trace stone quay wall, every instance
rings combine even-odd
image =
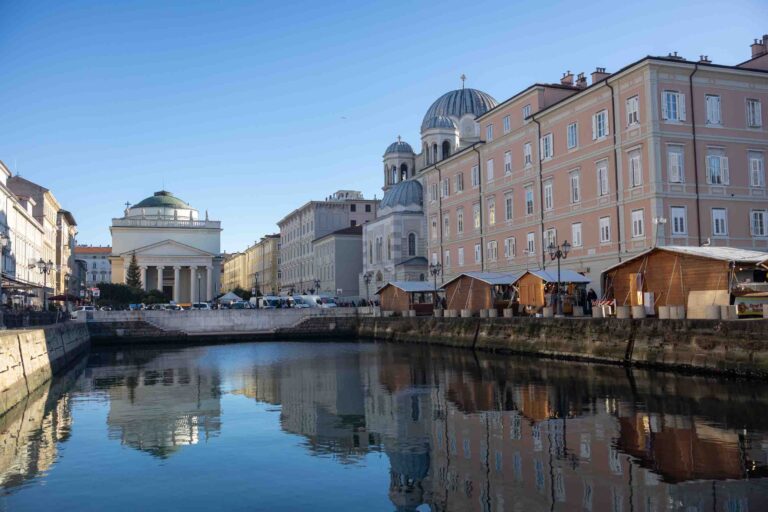
[[[67,323],[26,330],[14,330],[0,331],[0,416],[49,380],[55,374],[77,359],[89,346],[90,339],[87,326],[77,323]]]

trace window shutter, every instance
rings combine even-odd
[[[667,100],[666,102],[668,93],[664,92],[665,93],[662,93],[662,117],[663,121],[668,119]]]
[[[712,184],[712,159],[716,157],[711,156],[707,156],[706,161],[706,183],[708,184]]]
[[[597,116],[593,114],[592,119],[592,140],[596,140],[597,138]]]
[[[728,157],[723,156],[722,158],[721,156],[721,170],[722,174],[723,184],[728,185],[729,183],[729,174]]]
[[[754,125],[757,127],[761,127],[762,125],[761,102],[760,101],[755,101],[754,116],[755,114]]]
[[[608,114],[608,110],[606,110],[605,112],[604,110],[604,115],[605,125],[604,129],[606,137],[608,134],[609,136],[609,125]]]
[[[686,121],[686,106],[685,95],[681,93],[677,93],[678,99],[679,121]]]

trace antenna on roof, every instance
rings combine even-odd
[[[398,143],[401,142],[401,137],[399,134],[397,137]]]
[[[466,75],[462,73],[462,75],[460,77],[462,84],[462,89],[463,91],[465,87]]]

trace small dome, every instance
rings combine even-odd
[[[192,209],[192,207],[179,198],[177,198],[170,192],[164,190],[154,193],[154,195],[145,199],[134,205],[133,204],[130,209],[146,208],[164,208],[187,209]]]
[[[406,153],[413,154],[413,149],[407,142],[401,141],[398,137],[398,141],[395,142],[389,145],[384,153],[385,155],[393,153]]]
[[[443,128],[455,130],[457,127],[453,120],[448,117],[440,115],[432,118],[428,120],[423,124],[422,129],[423,130],[439,128]]]
[[[442,116],[460,118],[467,113],[472,114],[476,117],[481,115],[495,107],[498,103],[493,97],[484,92],[474,89],[468,88],[451,91],[443,95],[439,98],[430,106],[423,119],[421,130],[426,131],[428,122],[432,119],[438,116]]]
[[[381,201],[380,208],[393,208],[397,206],[401,206],[405,207],[414,205],[422,207],[423,197],[422,185],[417,181],[412,179],[398,183],[387,190]]]

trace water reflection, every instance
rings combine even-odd
[[[383,493],[395,510],[486,511],[592,510],[597,511],[727,511],[768,510],[768,425],[766,384],[627,370],[622,368],[507,357],[417,346],[376,344],[293,344],[287,343],[95,352],[75,389],[78,397],[100,396],[106,408],[106,439],[169,461],[185,445],[191,457],[207,455],[208,472],[252,470],[243,431],[275,428],[304,440],[294,448],[304,454],[307,467],[312,457],[331,459],[355,472],[378,471],[370,456],[383,454],[388,462],[388,483],[370,492]],[[3,485],[46,471],[56,457],[56,444],[67,438],[70,422],[69,396],[47,392],[46,398],[30,398],[22,415],[1,417]],[[276,478],[264,484],[284,490],[278,509],[298,509],[285,501],[303,493],[307,484],[300,479],[287,482]],[[242,444],[243,458],[215,459],[222,448],[211,441],[230,437]],[[296,470],[295,456],[290,464],[279,458],[266,461],[272,471]],[[264,426],[259,411],[280,416],[277,425]],[[320,482],[334,477],[318,474],[312,477]],[[242,408],[242,404],[259,405],[260,409]],[[227,494],[227,489],[217,488],[215,495]]]

